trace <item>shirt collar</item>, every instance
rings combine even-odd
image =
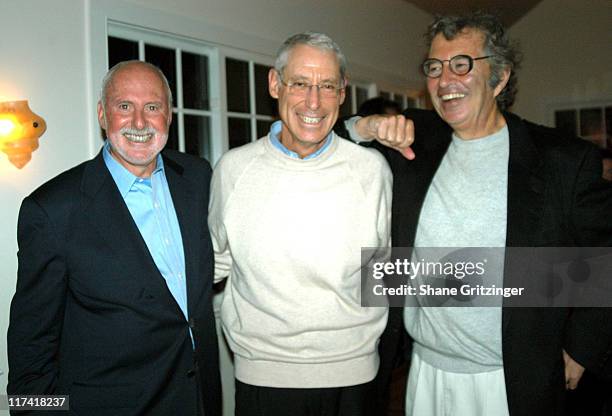
[[[122,197],[125,198],[135,182],[145,182],[149,184],[151,183],[150,178],[140,178],[134,175],[130,172],[113,157],[110,152],[110,142],[106,139],[103,149],[103,156],[105,164],[107,167],[116,184]],[[158,153],[156,161],[156,167],[151,176],[159,174],[164,172],[163,158]]]
[[[281,142],[279,138],[282,127],[282,121],[278,120],[271,125],[270,132],[270,140],[273,146],[283,153],[293,158],[301,159],[297,153],[290,150],[285,146]],[[307,160],[312,159],[318,156],[327,150],[331,143],[332,139],[332,132],[330,132],[326,138],[324,145],[315,152],[303,158],[302,160]]]

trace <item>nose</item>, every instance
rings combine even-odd
[[[442,70],[441,74],[439,78],[439,84],[442,88],[446,86],[452,82],[456,76],[451,70],[450,67],[450,63],[448,62],[444,62],[442,66]]]
[[[320,107],[320,93],[319,86],[317,85],[312,85],[308,88],[305,99],[306,98],[305,102],[307,107],[312,110],[317,109]]]
[[[137,129],[142,129],[145,127],[146,123],[145,118],[145,114],[144,109],[136,109],[133,114],[133,127]]]

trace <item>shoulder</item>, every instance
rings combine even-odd
[[[234,172],[237,170],[242,171],[251,162],[256,158],[265,152],[264,144],[264,140],[267,140],[267,137],[263,137],[254,142],[248,143],[239,147],[231,149],[222,156],[215,167],[215,171]]]
[[[388,164],[384,156],[378,151],[373,148],[362,146],[341,138],[337,136],[338,142],[338,151],[347,161],[352,170],[367,178],[373,178],[381,176],[384,178],[391,177],[391,172]]]
[[[548,127],[525,120],[514,114],[504,114],[510,127],[511,141],[513,134],[518,134],[525,135],[536,148],[543,157],[552,158],[561,161],[577,160],[587,154],[599,154],[596,146],[591,143],[576,136],[570,135],[553,128]]]
[[[165,164],[175,165],[173,167],[178,167],[183,170],[183,174],[188,177],[191,176],[199,176],[210,177],[211,173],[211,167],[209,162],[202,158],[170,149],[162,150],[162,155]]]
[[[64,206],[69,202],[74,200],[76,195],[79,193],[82,187],[83,177],[86,170],[95,169],[96,163],[96,158],[82,163],[59,174],[46,182],[33,191],[27,198],[34,201],[43,206]]]
[[[82,191],[85,185],[84,177],[91,172],[103,167],[103,163],[97,158],[83,163],[63,172],[41,185],[23,200],[19,212],[19,225],[17,229],[21,229],[24,223],[33,222],[48,221],[57,225],[66,225],[72,213],[78,211],[81,200]],[[98,175],[104,175],[104,171],[99,170]]]

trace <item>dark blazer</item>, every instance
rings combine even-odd
[[[530,123],[512,114],[504,114],[509,129],[510,149],[508,172],[507,247],[612,246],[612,185],[601,178],[602,164],[597,149],[584,141],[559,135],[555,130]],[[578,362],[593,372],[603,372],[606,365],[612,358],[612,313],[604,308],[577,309],[557,308],[506,308],[502,312],[502,343],[504,367],[509,408],[511,416],[560,415],[564,413],[564,366],[562,355],[563,348]],[[415,161],[407,160],[398,152],[383,146],[377,146],[386,156],[394,175],[392,218],[392,238],[394,247],[412,247],[422,206],[431,181],[451,141],[452,129],[432,111],[410,110],[403,114],[415,122]],[[338,129],[338,134],[347,134]]]
[[[71,412],[82,415],[221,415],[221,403],[217,340],[212,305],[213,255],[207,223],[207,209],[211,169],[206,161],[173,151],[163,151],[165,171],[180,227],[184,246],[189,316],[187,321],[158,270],[100,154],[95,158],[63,173],[40,187],[22,202],[18,224],[19,263],[17,289],[12,302],[8,335],[9,375],[8,394],[69,394]],[[190,327],[195,339],[195,352],[189,334]]]

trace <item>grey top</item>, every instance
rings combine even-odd
[[[416,236],[415,247],[504,247],[506,239],[507,193],[507,181],[509,150],[509,137],[507,125],[497,132],[481,139],[463,140],[454,135],[428,190],[420,216]],[[476,373],[497,370],[503,366],[501,343],[501,307],[406,307],[404,313],[406,328],[415,341],[415,353],[432,366],[449,372]],[[487,281],[501,288],[503,279],[503,253],[496,259],[490,259],[486,272],[494,271]]]

